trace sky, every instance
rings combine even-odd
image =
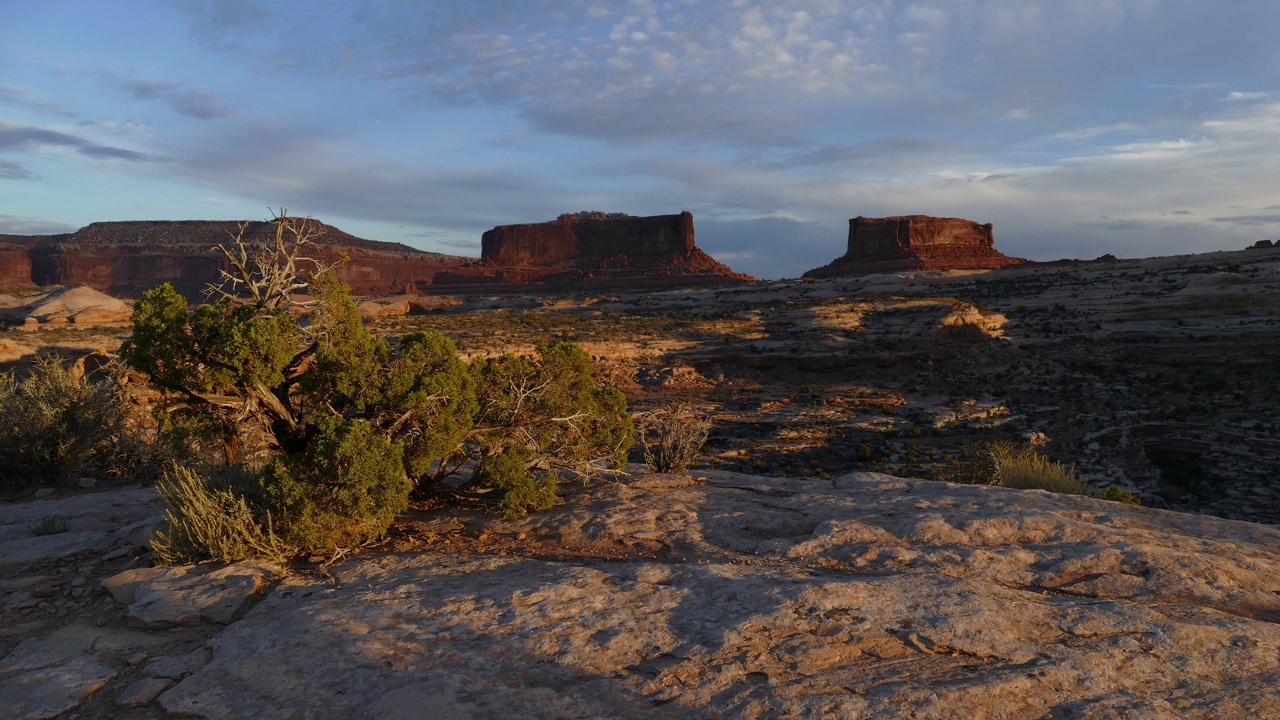
[[[595,210],[643,215],[693,212],[699,247],[738,270],[766,278],[793,277],[844,254],[850,217],[925,214],[993,222],[997,249],[1031,259],[1134,257],[1241,248],[1280,232],[1280,4],[1273,0],[826,0],[716,1],[472,0],[468,2],[209,0],[0,0],[0,233],[64,233],[98,220],[265,219],[275,207],[320,219],[355,235],[453,254],[478,256],[482,232],[498,224],[548,221],[565,212]]]

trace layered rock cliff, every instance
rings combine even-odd
[[[215,245],[228,243],[242,225],[234,221],[138,221],[93,223],[69,235],[29,236],[0,236],[0,290],[19,290],[40,286],[81,284],[122,296],[134,296],[164,281],[192,297],[229,267]],[[339,277],[352,286],[354,294],[387,294],[425,291],[438,272],[464,263],[468,258],[421,251],[402,244],[365,240],[317,222],[322,232],[311,255],[322,263],[332,263],[344,256],[349,260],[336,268]],[[245,240],[263,240],[275,234],[271,222],[252,222],[245,228]]]
[[[544,286],[579,285],[643,286],[675,282],[699,284],[747,281],[754,278],[735,272],[695,247],[693,217],[688,211],[675,215],[634,217],[623,214],[587,213],[566,214],[551,222],[497,226],[482,235],[482,259],[440,274],[435,281],[441,287],[482,286],[489,290],[508,288],[513,284],[535,283]]]
[[[825,266],[808,271],[803,277],[827,277],[929,269],[991,269],[1026,263],[1024,259],[1006,256],[994,248],[992,226],[958,218],[941,218],[919,215],[876,218],[858,217],[851,219],[846,254]]]

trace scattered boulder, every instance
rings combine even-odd
[[[388,298],[372,298],[359,301],[357,305],[360,315],[364,318],[399,317],[410,313],[410,301],[406,296]]]
[[[272,565],[256,562],[241,562],[222,567],[210,564],[156,568],[139,568],[125,571],[103,581],[102,585],[119,603],[129,605],[127,619],[129,626],[150,629],[195,625],[202,621],[227,624],[250,597],[263,588],[279,569]]]

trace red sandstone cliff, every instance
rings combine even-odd
[[[992,226],[958,218],[939,218],[921,215],[878,218],[859,217],[851,219],[846,254],[825,266],[804,273],[807,278],[855,275],[912,270],[947,269],[991,269],[1027,263],[1025,259],[1005,256],[994,248]]]
[[[463,285],[492,290],[517,289],[512,285],[532,283],[542,286],[645,286],[676,283],[702,284],[749,281],[754,278],[735,272],[695,247],[693,216],[687,211],[676,215],[633,217],[622,214],[587,213],[567,214],[552,222],[498,226],[482,235],[482,259],[438,274],[436,280],[437,290],[461,290]]]
[[[217,281],[227,262],[213,246],[228,243],[241,224],[233,221],[140,221],[93,223],[70,235],[30,236],[0,236],[0,290],[29,289],[38,286],[81,284],[122,296],[134,296],[166,280],[192,298],[210,282]],[[438,272],[463,264],[468,258],[425,252],[401,244],[373,241],[356,237],[317,222],[324,231],[310,255],[323,262],[334,262],[344,255],[350,260],[336,268],[339,277],[351,285],[354,294],[367,295],[426,291]],[[245,240],[264,239],[275,233],[271,222],[253,222],[246,229]]]

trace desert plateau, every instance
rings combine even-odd
[[[1267,720],[1280,713],[1280,3],[1083,0],[615,0],[356,3],[219,0],[119,2],[0,2],[0,720]]]
[[[707,423],[706,444],[687,472],[655,473],[635,448],[624,473],[563,481],[553,507],[504,520],[483,499],[459,504],[417,495],[377,541],[308,556],[152,567],[151,535],[167,512],[151,488],[82,472],[35,491],[9,492],[3,522],[2,704],[20,717],[416,717],[428,705],[441,717],[1116,717],[1264,717],[1280,710],[1280,529],[1280,410],[1280,247],[1170,257],[1014,264],[1004,268],[924,269],[774,281],[683,282],[680,277],[615,291],[516,284],[501,291],[363,296],[351,306],[369,333],[395,343],[426,330],[451,338],[462,361],[533,354],[550,338],[583,348],[601,384],[620,389],[634,418],[677,405]],[[42,353],[55,352],[82,378],[102,372],[132,333],[131,301],[84,287],[30,289],[4,300],[4,360],[20,374]],[[1004,441],[1069,466],[1094,497],[976,484],[965,472],[991,443]],[[160,402],[135,370],[130,379],[132,403]],[[47,535],[32,530],[49,517],[65,524]]]

